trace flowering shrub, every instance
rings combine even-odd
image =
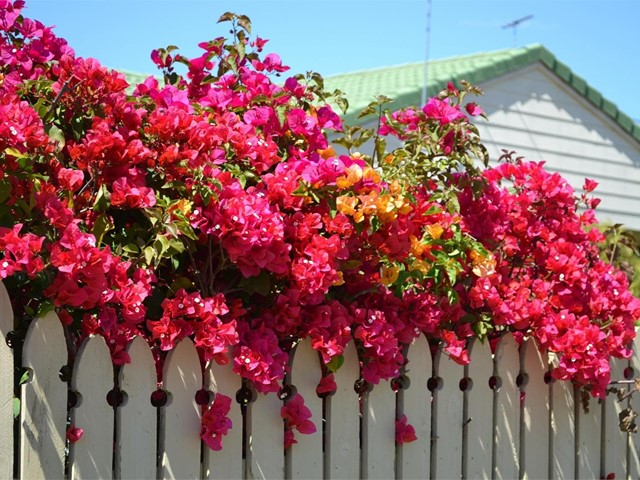
[[[148,340],[158,361],[182,339],[192,337],[203,362],[225,363],[231,351],[234,371],[261,393],[278,392],[285,376],[291,347],[306,337],[325,362],[327,375],[317,389],[324,395],[336,390],[331,373],[339,368],[344,347],[353,340],[357,344],[363,379],[370,384],[398,376],[405,363],[402,349],[422,333],[459,363],[468,362],[467,341],[514,331],[517,338],[534,337],[542,348],[559,355],[554,377],[575,382],[601,397],[609,381],[609,357],[628,357],[640,304],[629,292],[626,277],[599,258],[596,244],[603,236],[593,227],[595,199],[577,195],[559,175],[546,172],[541,164],[512,160],[486,170],[487,154],[469,117],[484,114],[478,105],[464,101],[472,86],[459,90],[452,85],[422,107],[383,114],[377,133],[344,126],[330,104],[347,106],[339,92],[325,92],[320,75],[282,77],[287,68],[276,54],[261,55],[267,40],[251,38],[248,18],[226,13],[220,20],[231,22],[233,38],[201,43],[202,55],[186,59],[172,47],[153,51],[152,58],[164,76],[163,84],[151,76],[128,93],[125,77],[91,59],[77,58],[69,46],[39,22],[21,16],[22,1],[0,0],[0,275],[11,293],[20,332],[37,313],[55,307],[73,346],[92,333],[105,336],[116,366],[129,362],[125,347],[135,335]],[[211,406],[204,408],[201,436],[215,450],[231,424],[226,417],[232,400],[218,395]],[[287,443],[294,443],[293,428],[303,433],[315,430],[301,396],[293,396],[281,411],[288,424]],[[398,420],[398,442],[411,441],[416,434],[404,418]],[[382,96],[362,113],[379,115],[386,100]],[[402,139],[402,146],[388,152],[386,136]],[[374,148],[371,156],[357,152],[371,138]]]

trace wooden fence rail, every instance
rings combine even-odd
[[[618,413],[630,403],[639,410],[640,393],[620,404],[612,395],[602,402],[591,400],[588,413],[570,383],[546,381],[549,363],[530,340],[519,349],[511,334],[501,338],[494,356],[487,344],[472,344],[470,365],[462,368],[439,351],[433,361],[425,338],[420,338],[409,348],[405,387],[396,392],[386,380],[359,397],[353,387],[360,374],[354,345],[347,347],[344,364],[335,376],[337,390],[333,396],[321,399],[314,393],[321,374],[319,357],[305,341],[297,346],[288,379],[313,413],[317,433],[297,436],[298,443],[284,451],[284,426],[279,412],[283,402],[275,395],[260,395],[244,408],[235,402],[229,415],[234,426],[224,439],[222,451],[215,452],[202,445],[199,435],[201,409],[195,395],[202,388],[234,398],[242,384],[229,365],[214,365],[202,372],[193,342],[184,339],[167,358],[162,375],[168,401],[164,406],[153,407],[150,396],[156,390],[156,373],[151,353],[144,339],[135,339],[127,348],[132,361],[115,375],[105,339],[91,336],[81,346],[67,384],[60,377],[59,371],[67,362],[63,330],[56,314],[50,313],[31,323],[19,359],[3,340],[0,345],[0,478],[203,478],[551,478],[600,478],[614,472],[617,478],[640,478],[640,447],[637,434],[622,433],[618,427]],[[30,369],[30,380],[21,386],[21,416],[13,420],[14,365]],[[395,420],[405,414],[417,432],[417,441],[395,445]],[[0,285],[0,331],[4,339],[13,326],[13,316],[6,290]],[[612,361],[612,379],[631,378],[640,368],[640,357],[636,354],[630,361]],[[69,422],[85,430],[81,440],[69,445],[64,436]],[[125,401],[115,408],[107,402],[108,393],[118,387],[124,394]]]

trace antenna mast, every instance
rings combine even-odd
[[[424,70],[424,81],[422,90],[421,101],[421,105],[425,105],[427,100],[428,73],[428,65],[430,53],[430,31],[431,17],[432,1],[428,0],[427,6],[426,25],[425,57]]]
[[[520,24],[532,19],[535,16],[531,15],[528,15],[515,20],[501,26],[504,29],[511,28],[513,31],[513,48],[517,47],[517,29]]]

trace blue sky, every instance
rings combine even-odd
[[[278,53],[294,73],[315,70],[327,77],[332,74],[424,60],[425,56],[427,0],[67,0],[27,0],[25,15],[56,26],[55,33],[66,38],[79,55],[96,58],[108,66],[143,73],[156,73],[148,55],[152,49],[173,44],[179,46],[185,55],[194,56],[200,53],[196,43],[226,34],[225,28],[215,22],[222,13],[230,11],[247,15],[252,19],[253,33],[270,40],[265,51]],[[515,46],[513,31],[500,27],[512,20],[534,14],[533,19],[522,24],[517,31],[517,46],[540,43],[626,113],[640,122],[640,96],[636,90],[640,75],[639,32],[640,0],[433,0],[431,12],[430,58],[435,59]]]

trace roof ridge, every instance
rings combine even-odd
[[[527,46],[474,53],[429,61],[428,81],[427,88],[431,93],[443,90],[449,81],[458,81],[463,78],[475,85],[521,69],[534,63],[539,62],[552,72],[575,92],[601,111],[640,143],[640,126],[634,120],[619,109],[616,104],[608,100],[595,88],[588,84],[586,80],[572,71],[569,66],[557,59],[555,55],[540,43],[525,45]],[[355,121],[359,110],[367,105],[378,94],[385,94],[396,99],[390,106],[395,109],[420,103],[424,71],[424,61],[338,74],[325,77],[325,84],[331,88],[339,88],[345,92],[354,108],[344,117],[348,121]],[[372,91],[371,84],[374,84],[377,91]],[[396,95],[392,94],[391,89],[396,89]],[[398,90],[399,84],[405,87]]]

